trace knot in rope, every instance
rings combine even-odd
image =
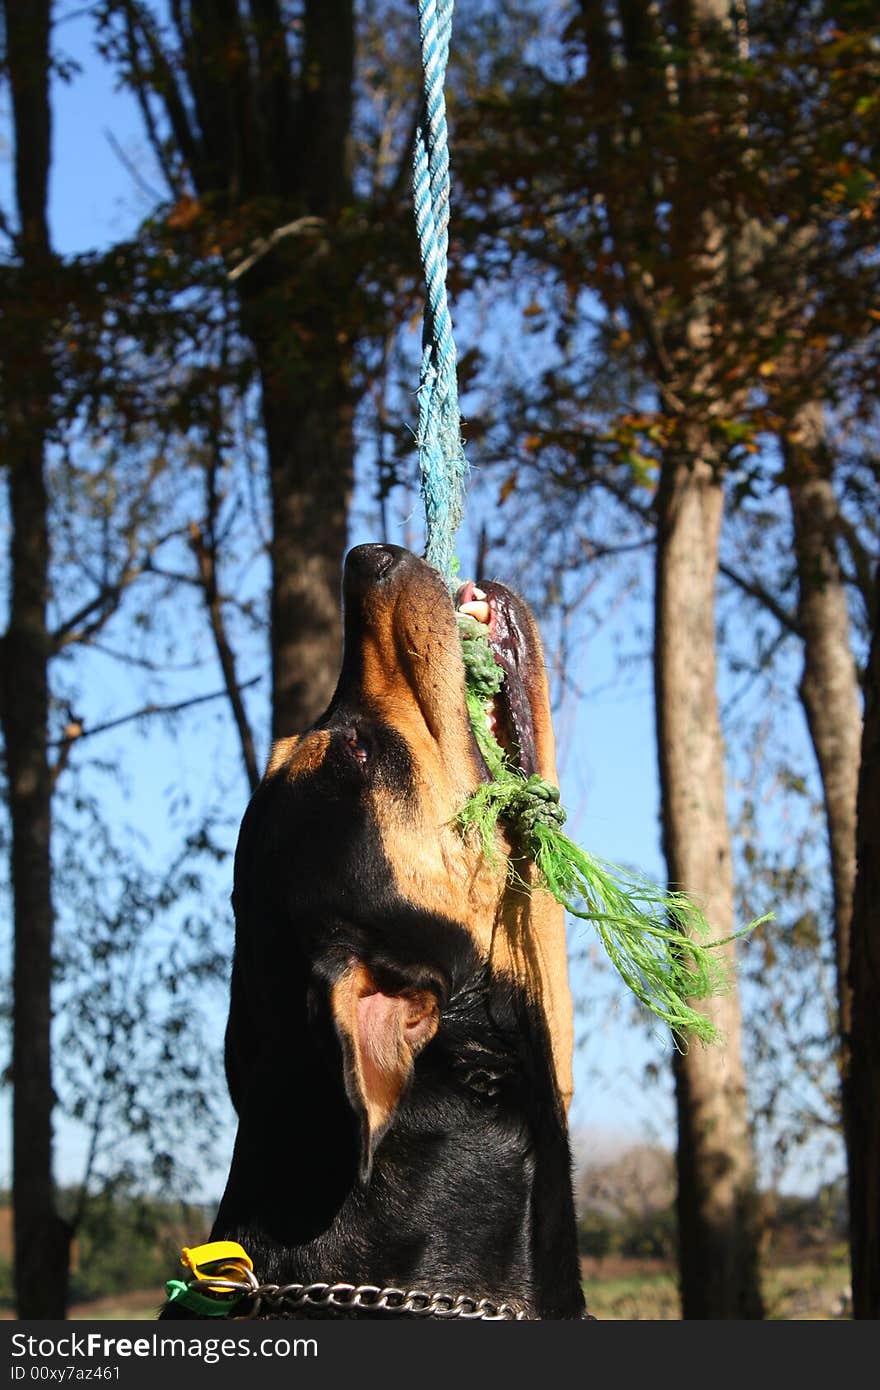
[[[423,343],[418,393],[419,415],[417,438],[422,493],[426,511],[426,558],[451,584],[456,566],[454,554],[455,535],[461,522],[464,485],[468,467],[462,444],[457,379],[457,357],[447,296],[448,237],[450,188],[447,120],[444,86],[452,26],[453,0],[419,0],[419,26],[425,100],[415,138],[413,181],[415,220],[427,291],[423,322]]]
[[[567,819],[565,810],[560,803],[560,793],[558,788],[535,773],[512,790],[504,812],[504,819],[526,848],[531,849],[535,830],[539,824],[554,829],[561,829]]]

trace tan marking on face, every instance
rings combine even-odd
[[[300,735],[295,735],[280,739],[275,742],[271,750],[265,773],[266,778],[273,775],[289,760],[300,740]]]
[[[453,821],[481,779],[464,698],[464,677],[454,610],[442,581],[426,567],[408,569],[398,587],[385,586],[364,602],[360,649],[363,693],[372,708],[405,739],[414,761],[415,797],[405,804],[379,787],[372,795],[385,849],[401,896],[416,906],[463,923],[492,969],[513,977],[545,1013],[559,1092],[566,1108],[572,1097],[573,1006],[569,984],[564,909],[540,889],[527,893],[510,884],[507,859],[509,847],[499,832],[495,861],[486,858],[475,836],[464,840]],[[558,785],[549,690],[540,635],[531,611],[524,605],[519,614],[525,626],[530,658],[526,684],[532,712],[539,772]],[[519,866],[527,875],[535,870]]]
[[[528,893],[509,888],[505,896],[492,945],[492,957],[517,980],[524,984],[528,993],[543,1009],[549,1035],[560,1098],[566,1113],[573,1097],[573,1058],[574,1036],[573,1004],[569,981],[564,908],[548,893],[535,886]],[[535,883],[538,874],[532,864],[527,871],[530,882]]]
[[[325,730],[318,730],[303,736],[296,735],[279,740],[273,745],[265,776],[270,777],[285,767],[289,781],[301,776],[316,771],[323,761],[330,743],[330,733]]]
[[[383,593],[364,605],[364,628],[361,640],[362,692],[369,704],[407,740],[413,756],[425,775],[433,777],[441,768],[443,784],[459,798],[455,806],[450,799],[449,812],[452,816],[478,783],[480,772],[466,709],[463,671],[454,609],[444,583],[426,565],[405,575],[400,587]]]
[[[543,1011],[550,1041],[558,1090],[566,1111],[573,1095],[573,1004],[569,982],[564,908],[536,885],[529,891],[511,883],[508,868],[509,845],[499,833],[494,860],[486,857],[475,833],[464,839],[448,814],[448,790],[442,786],[442,769],[434,778],[418,777],[415,804],[403,808],[397,798],[379,793],[374,799],[386,852],[400,895],[415,905],[462,923],[472,936],[481,958],[489,962],[493,971],[514,979]],[[535,885],[537,876],[534,866],[520,861],[517,871]]]

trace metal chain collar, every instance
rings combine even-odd
[[[532,1315],[507,1303],[497,1303],[487,1298],[476,1299],[464,1294],[428,1293],[421,1290],[405,1290],[395,1287],[317,1282],[309,1284],[260,1284],[252,1272],[242,1267],[242,1280],[214,1276],[189,1280],[189,1286],[196,1291],[236,1294],[238,1298],[229,1311],[236,1309],[235,1315],[250,1319],[257,1318],[262,1311],[279,1312],[307,1307],[330,1308],[346,1311],[354,1309],[429,1317],[469,1320],[535,1320]],[[238,1302],[249,1304],[246,1312],[237,1313]]]

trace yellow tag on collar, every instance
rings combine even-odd
[[[240,1278],[242,1266],[248,1270],[253,1270],[252,1261],[244,1249],[238,1243],[230,1241],[214,1241],[192,1248],[184,1247],[181,1252],[180,1261],[198,1279],[209,1279],[211,1275],[219,1277]],[[214,1291],[224,1293],[221,1285]]]

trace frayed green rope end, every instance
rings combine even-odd
[[[492,780],[481,785],[461,810],[456,821],[462,833],[476,832],[488,857],[494,857],[496,827],[502,822],[537,868],[540,886],[576,917],[593,922],[608,957],[623,980],[643,1005],[670,1026],[677,1046],[683,1048],[689,1036],[708,1043],[720,1041],[719,1031],[709,1018],[690,1003],[719,994],[730,986],[724,963],[715,951],[772,918],[769,913],[733,936],[714,941],[703,912],[685,894],[664,890],[639,875],[606,863],[580,849],[561,829],[566,819],[558,789],[537,775],[528,777],[512,764],[492,733],[487,707],[502,686],[505,673],[496,665],[484,626],[468,616],[458,615],[466,677],[467,706],[474,733]]]

